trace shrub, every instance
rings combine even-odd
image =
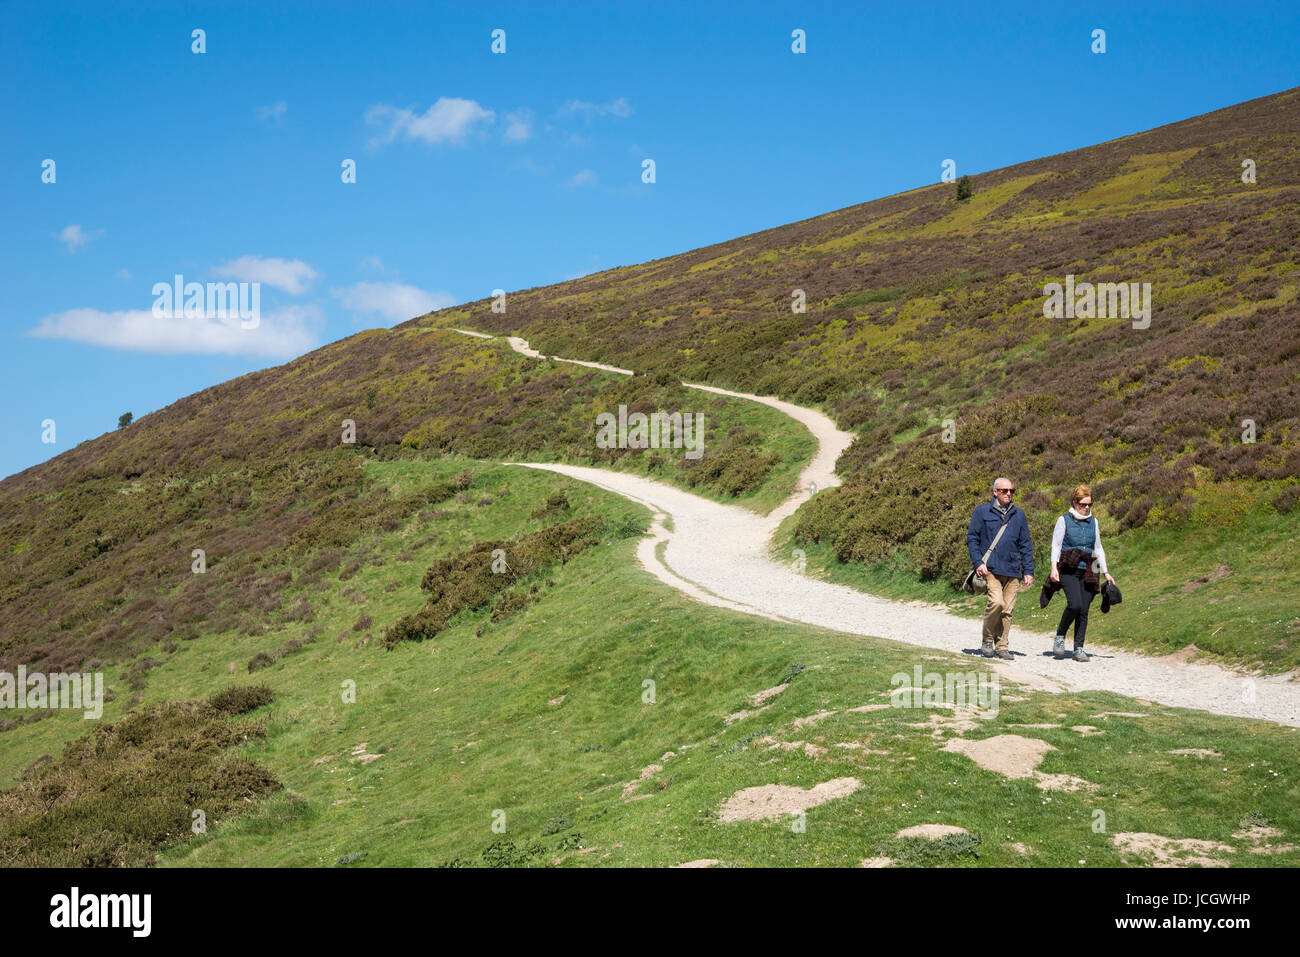
[[[1271,504],[1280,512],[1287,514],[1291,513],[1300,499],[1300,484],[1290,485],[1271,500]]]
[[[264,733],[260,727],[230,724],[201,702],[171,702],[127,715],[114,724],[100,726],[67,744],[60,759],[43,756],[25,770],[17,785],[0,793],[0,867],[115,867],[152,865],[157,851],[191,837],[191,808],[203,808],[211,826],[253,807],[253,802],[282,787],[266,769],[244,758],[222,759],[222,750]]]
[[[511,591],[501,596],[493,607],[490,617],[491,622],[501,622],[527,607],[532,599],[529,593],[518,591]]]
[[[517,540],[480,542],[451,558],[437,561],[427,569],[420,586],[428,595],[425,607],[400,619],[385,632],[385,646],[391,649],[403,640],[424,640],[432,637],[447,626],[448,621],[459,612],[481,608],[519,579],[559,563],[598,543],[605,526],[595,517],[584,517],[545,528]],[[505,571],[496,571],[498,549],[505,553]],[[499,605],[503,613],[509,605]]]
[[[275,694],[269,686],[259,685],[255,686],[233,686],[218,693],[209,700],[210,706],[220,713],[231,716],[243,714],[270,703],[275,700]]]
[[[530,514],[530,519],[536,519],[545,517],[551,513],[568,510],[570,508],[570,504],[565,494],[562,492],[551,496],[547,499],[544,505],[540,506]]]

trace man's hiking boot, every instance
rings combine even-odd
[[[1063,658],[1065,655],[1065,635],[1054,635],[1054,653],[1058,658]]]
[[[1004,649],[1000,649],[995,652],[995,657],[1009,661],[1014,659],[1014,655],[1008,650]]]
[[[1073,654],[1073,660],[1080,662],[1087,662],[1090,660],[1090,656],[1086,653],[1082,647],[1075,647]]]
[[[982,655],[989,658],[994,657],[994,642],[983,642],[981,648]]]

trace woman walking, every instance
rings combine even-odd
[[[1066,655],[1065,638],[1070,625],[1075,624],[1073,660],[1086,663],[1090,658],[1084,650],[1089,608],[1100,587],[1099,573],[1105,577],[1106,582],[1113,585],[1114,580],[1108,571],[1097,520],[1092,514],[1092,494],[1088,485],[1075,486],[1071,497],[1072,505],[1068,512],[1058,518],[1053,532],[1050,581],[1059,584],[1066,594],[1067,604],[1055,634],[1054,651],[1058,660]]]

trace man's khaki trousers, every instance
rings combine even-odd
[[[1021,581],[1018,577],[997,575],[990,573],[986,578],[988,586],[988,604],[983,623],[983,641],[995,643],[995,650],[1007,650],[1012,615],[1019,586]]]

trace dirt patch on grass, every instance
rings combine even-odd
[[[860,752],[864,754],[871,754],[884,755],[890,753],[886,750],[880,750],[867,747],[864,743],[858,742],[842,742],[834,744],[836,748]]]
[[[1194,590],[1204,584],[1218,581],[1230,576],[1232,572],[1231,567],[1225,564],[1221,564],[1207,575],[1191,580],[1182,587],[1181,591],[1185,594]]]
[[[976,728],[980,720],[987,720],[991,715],[976,709],[963,708],[955,710],[950,714],[940,712],[931,714],[926,722],[908,724],[909,727],[929,729],[932,737],[938,739],[947,734],[955,734],[959,735]]]
[[[1134,718],[1144,718],[1149,715],[1145,713],[1123,712],[1106,711],[1090,716],[1095,719],[1105,719],[1111,716]]]
[[[766,707],[761,707],[754,710],[742,710],[728,715],[724,717],[724,724],[728,726],[736,722],[766,710]]]
[[[883,709],[887,709],[892,706],[888,704],[872,704],[848,709],[846,713],[864,713]]]
[[[1271,822],[1259,815],[1249,815],[1241,821],[1239,829],[1232,834],[1234,839],[1247,841],[1252,845],[1247,850],[1253,854],[1284,854],[1298,850],[1295,844],[1277,844],[1267,843],[1270,839],[1282,837],[1285,833],[1281,829],[1271,826]]]
[[[1166,753],[1177,755],[1192,756],[1201,758],[1210,757],[1223,757],[1222,753],[1214,749],[1202,748],[1185,748],[1167,751]]]
[[[1248,825],[1232,833],[1234,838],[1240,840],[1247,840],[1256,843],[1270,837],[1281,837],[1284,832],[1277,828],[1269,826],[1253,825]]]
[[[1092,726],[1081,725],[1079,726],[1073,726],[1069,729],[1085,737],[1102,734],[1106,733],[1102,730]]]
[[[368,742],[362,742],[352,749],[349,760],[356,761],[366,764],[378,759],[382,755],[378,754],[367,753]]]
[[[971,833],[966,829],[958,826],[933,823],[928,823],[911,826],[898,831],[894,837],[899,838],[912,838],[916,837],[930,839],[941,838],[948,835]]]
[[[1057,749],[1045,741],[1013,734],[1005,734],[977,741],[960,738],[949,739],[942,750],[966,755],[979,766],[1011,778],[1034,778],[1037,786],[1043,790],[1070,792],[1079,791],[1096,791],[1097,785],[1069,774],[1053,774],[1042,772],[1037,769],[1048,751]]]
[[[1233,852],[1234,848],[1219,842],[1195,839],[1176,839],[1143,832],[1124,832],[1113,835],[1111,842],[1123,855],[1142,858],[1156,868],[1185,866],[1227,867],[1229,862],[1210,855]]]
[[[809,742],[799,741],[788,742],[784,741],[779,741],[769,735],[759,739],[757,743],[766,745],[767,750],[779,749],[789,751],[801,750],[811,759],[827,753],[827,748]]]
[[[827,781],[808,789],[793,786],[772,784],[746,788],[738,791],[725,801],[719,809],[719,818],[723,823],[744,820],[772,820],[813,808],[834,799],[841,798],[853,793],[861,787],[861,782],[854,778],[846,777]]]
[[[891,858],[887,857],[873,857],[864,859],[860,864],[861,868],[882,868],[889,867],[893,862]]]
[[[625,800],[631,799],[641,783],[651,778],[655,774],[664,769],[660,764],[651,764],[641,770],[638,778],[630,782],[625,785],[621,796]]]
[[[1048,751],[1056,749],[1051,745],[1039,739],[1025,737],[1013,734],[1007,734],[976,741],[956,738],[947,741],[942,750],[966,755],[982,768],[1001,774],[1009,778],[1022,778],[1034,776],[1037,767]]]
[[[807,726],[810,726],[829,716],[834,715],[836,711],[823,710],[815,714],[793,720],[793,729],[801,729]]]
[[[752,706],[757,707],[761,705],[769,699],[781,693],[788,688],[789,682],[758,692],[750,697],[750,702]]]
[[[1096,791],[1098,786],[1093,783],[1069,774],[1051,774],[1035,771],[1034,774],[1038,788],[1044,790],[1068,792],[1087,791]]]
[[[673,868],[707,868],[721,864],[721,861],[716,859],[700,859],[673,865]]]
[[[1197,655],[1201,654],[1201,650],[1193,642],[1183,648],[1161,658],[1157,659],[1165,663],[1186,663],[1192,661]]]
[[[1031,848],[1020,842],[1016,842],[1008,845],[1009,848],[1019,854],[1024,855],[1031,853]]]

